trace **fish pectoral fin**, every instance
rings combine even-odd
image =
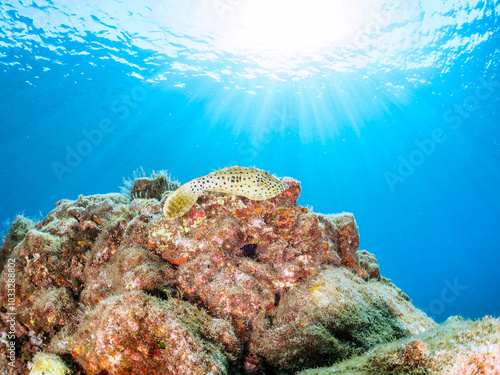
[[[180,217],[187,213],[194,204],[200,195],[194,192],[193,192],[191,188],[190,183],[186,183],[173,192],[166,200],[163,208],[165,217],[170,220]]]

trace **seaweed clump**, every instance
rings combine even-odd
[[[161,170],[158,172],[153,171],[151,175],[147,176],[142,167],[133,172],[133,178],[129,179],[124,179],[124,187],[121,188],[122,194],[131,199],[136,199],[140,198],[147,199],[154,199],[161,200],[164,194],[167,192],[176,190],[180,185],[177,181],[173,180],[166,170]]]

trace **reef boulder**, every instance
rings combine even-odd
[[[12,365],[0,365],[0,372],[25,374],[45,363],[39,359],[59,357],[73,374],[289,374],[311,367],[326,366],[364,352],[377,345],[424,332],[437,325],[409,302],[408,297],[388,280],[382,277],[374,254],[358,250],[359,236],[353,214],[324,215],[312,212],[297,204],[301,183],[290,178],[284,178],[290,188],[271,200],[260,201],[219,193],[204,193],[187,214],[174,220],[166,220],[161,211],[168,193],[159,199],[138,197],[161,197],[147,192],[147,184],[140,185],[145,194],[134,194],[130,200],[119,194],[96,195],[58,202],[54,211],[33,227],[28,225],[21,238],[3,245],[9,246],[7,256],[15,262],[16,306],[15,335],[16,359]],[[9,332],[7,287],[9,274],[5,269],[0,278],[0,329]],[[43,353],[32,362],[35,352]],[[7,339],[0,347],[7,348]]]
[[[195,375],[214,374],[226,374],[228,370],[228,363],[239,354],[240,347],[229,322],[221,319],[215,319],[189,303],[172,298],[167,301],[163,301],[139,291],[134,291],[108,298],[100,302],[80,325],[66,347],[72,350],[73,359],[88,373],[98,373],[105,371],[110,374],[191,374]]]
[[[346,374],[366,375],[379,374],[406,374],[465,375],[500,375],[500,320],[489,317],[476,321],[465,320],[456,316],[450,318],[439,326],[428,330],[422,334],[412,336],[390,343],[378,345],[367,352],[327,368],[310,369],[302,371],[297,375],[323,375]]]

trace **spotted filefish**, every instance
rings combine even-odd
[[[174,219],[183,216],[194,205],[200,194],[206,191],[220,192],[243,196],[253,200],[263,200],[273,198],[290,187],[288,185],[265,171],[253,168],[234,166],[215,171],[205,176],[194,179],[184,184],[172,193],[165,202],[164,207],[164,214],[167,219]]]

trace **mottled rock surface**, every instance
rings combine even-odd
[[[299,375],[332,375],[336,374],[357,375],[367,375],[378,374],[382,375],[397,374],[413,374],[422,375],[426,374],[445,375],[500,375],[500,320],[489,317],[476,321],[464,320],[459,317],[451,317],[444,323],[419,335],[413,336],[387,344],[382,344],[361,355],[327,368],[311,369],[300,372]]]
[[[119,194],[81,196],[75,201],[61,200],[46,218],[27,230],[17,243],[7,242],[9,259],[15,261],[15,345],[16,357],[12,367],[0,362],[0,372],[25,374],[48,358],[53,365],[60,357],[72,374],[291,374],[307,368],[331,365],[348,357],[361,354],[377,345],[423,332],[437,325],[410,303],[407,296],[381,275],[374,255],[357,249],[360,241],[353,214],[324,215],[311,212],[296,204],[300,189],[300,182],[287,178],[290,188],[271,200],[259,201],[218,193],[204,193],[189,212],[181,218],[169,221],[162,216],[162,199],[128,199]],[[4,269],[0,279],[0,330],[9,333],[9,302],[6,289],[8,274]],[[7,359],[8,340],[4,334],[0,347],[0,358]],[[147,192],[147,185],[139,181],[146,197],[156,196]],[[36,352],[46,353],[47,357],[32,358]]]
[[[283,296],[274,316],[272,327],[266,330],[255,340],[257,352],[282,370],[297,370],[299,366],[312,367],[341,360],[362,352],[380,343],[422,332],[433,325],[425,314],[408,303],[405,295],[391,283],[385,280],[381,282],[366,282],[345,268],[331,268],[322,271],[316,276],[297,286]]]
[[[229,369],[228,363],[240,353],[239,343],[229,322],[211,317],[191,304],[173,298],[168,301],[162,301],[137,290],[102,300],[77,329],[75,334],[71,336],[66,347],[60,347],[58,351],[70,349],[75,360],[88,373],[98,373],[102,371],[112,374],[132,373],[137,374],[191,374],[195,375],[214,374],[226,374]]]
[[[2,240],[2,245],[0,248],[0,269],[3,269],[6,259],[11,256],[11,254],[16,245],[25,238],[28,231],[33,228],[35,223],[30,219],[23,217],[22,215],[18,215],[13,221],[10,225],[8,232]]]

